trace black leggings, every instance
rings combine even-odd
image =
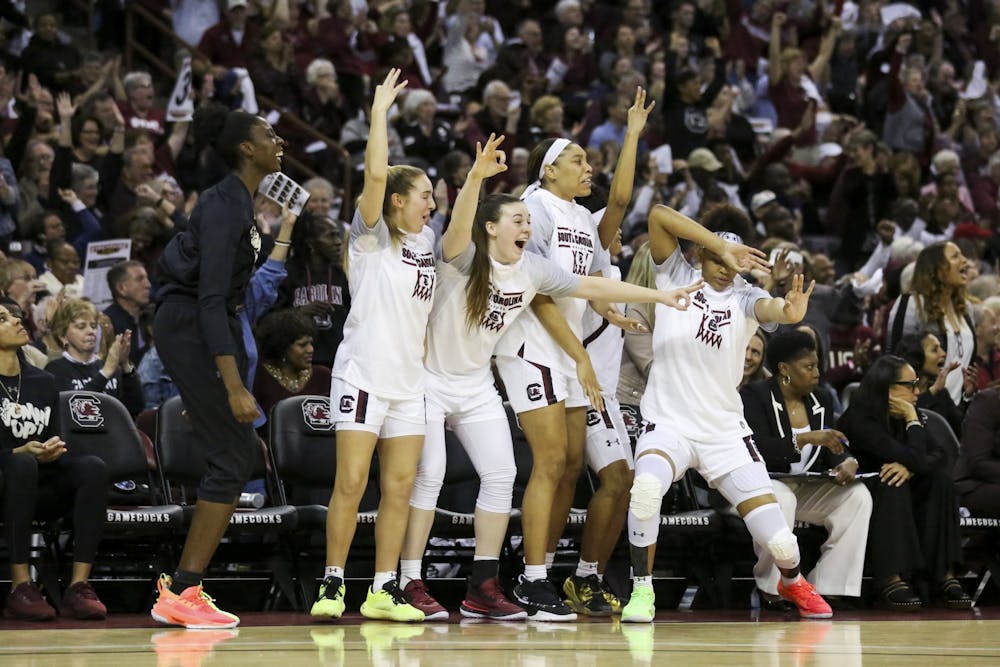
[[[0,464],[4,483],[4,506],[3,517],[12,563],[23,564],[28,562],[33,520],[71,516],[75,543],[74,562],[93,563],[106,519],[108,476],[105,462],[93,455],[81,456],[66,455],[51,463],[40,464],[31,454],[21,452],[5,457]]]

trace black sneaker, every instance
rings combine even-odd
[[[514,601],[527,611],[529,620],[569,622],[576,620],[578,616],[562,600],[553,584],[547,579],[528,581],[522,575],[514,589]]]
[[[565,602],[575,612],[589,616],[604,617],[612,615],[612,607],[604,597],[600,582],[596,575],[591,575],[584,577],[573,575],[564,580],[563,591],[566,596]]]

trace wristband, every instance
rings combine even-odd
[[[918,426],[922,427],[923,426],[922,422],[918,419],[919,420],[914,420],[906,422],[906,428],[908,429],[912,426]]]
[[[274,243],[275,246],[284,247],[290,247],[290,243],[289,241],[285,241],[275,240]]]

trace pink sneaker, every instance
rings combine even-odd
[[[409,604],[423,612],[425,621],[447,621],[449,617],[449,612],[431,596],[422,580],[418,579],[414,579],[409,582],[403,590],[404,597]]]
[[[826,601],[817,593],[815,589],[805,578],[800,576],[795,583],[788,585],[779,580],[777,588],[780,597],[796,605],[802,618],[813,619],[827,619],[832,618],[832,609]]]

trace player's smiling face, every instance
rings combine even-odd
[[[702,275],[705,282],[715,290],[721,291],[731,286],[736,275],[735,272],[724,264],[719,256],[703,248],[699,250],[700,255]]]
[[[558,157],[554,163],[545,167],[545,187],[558,196],[567,200],[577,197],[584,197],[591,194],[591,187],[592,169],[587,161],[585,149],[574,143],[566,147]]]
[[[503,264],[514,263],[520,259],[531,236],[530,216],[526,205],[520,202],[503,205],[498,221],[487,222],[486,227],[490,240],[490,255],[497,261]]]

